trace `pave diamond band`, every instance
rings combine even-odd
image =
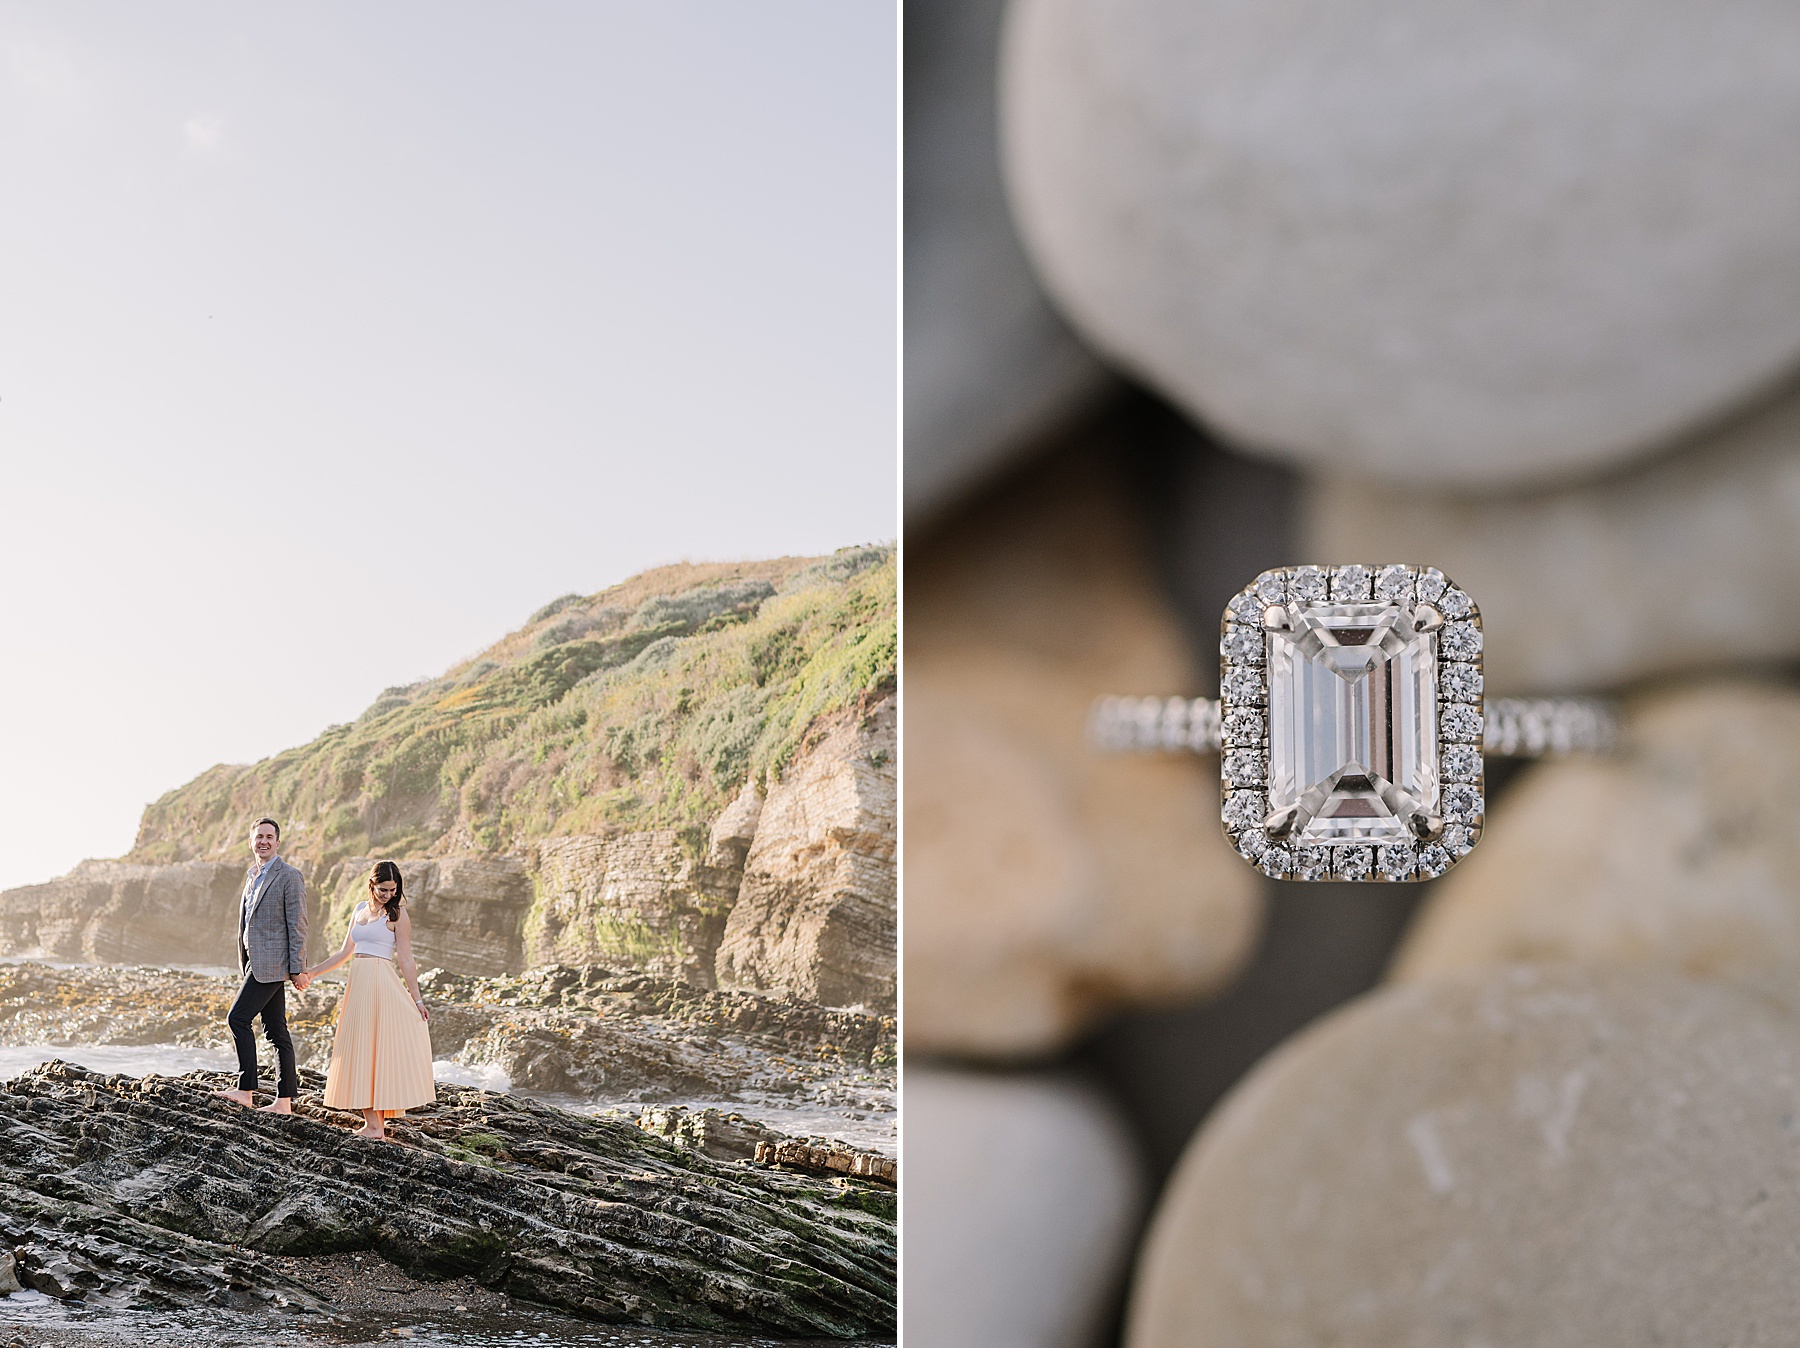
[[[1221,772],[1221,820],[1234,850],[1271,877],[1303,880],[1406,881],[1440,876],[1476,845],[1485,823],[1484,753],[1527,756],[1611,750],[1619,735],[1611,706],[1591,699],[1485,699],[1481,615],[1472,598],[1434,567],[1346,565],[1284,568],[1265,572],[1230,600],[1220,622],[1220,699],[1103,697],[1092,708],[1089,731],[1095,746],[1109,750],[1218,752]]]
[[[1610,753],[1618,746],[1620,730],[1616,708],[1612,703],[1599,699],[1569,698],[1507,698],[1487,702],[1484,742],[1487,753],[1509,757],[1536,757],[1574,753]]]
[[[1482,744],[1486,755],[1529,758],[1579,753],[1609,753],[1617,746],[1619,731],[1616,711],[1607,700],[1587,698],[1508,698],[1486,702]],[[1177,752],[1214,753],[1235,739],[1224,732],[1220,700],[1208,698],[1107,696],[1097,699],[1091,708],[1088,730],[1090,743],[1108,752],[1147,753]],[[1260,743],[1261,729],[1251,732]]]

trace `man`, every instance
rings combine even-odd
[[[291,978],[297,990],[304,990],[310,980],[304,971],[307,924],[304,884],[300,871],[279,858],[279,825],[267,817],[258,820],[251,835],[251,847],[256,860],[248,875],[240,904],[237,947],[243,984],[227,1018],[241,1068],[238,1089],[217,1092],[245,1106],[253,1105],[253,1092],[258,1089],[258,1067],[252,1023],[260,1013],[267,1038],[276,1050],[279,1066],[278,1096],[265,1110],[290,1114],[298,1086],[295,1051],[285,1018],[285,981]]]

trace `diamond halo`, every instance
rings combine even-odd
[[[1484,823],[1482,619],[1470,597],[1434,567],[1349,565],[1284,568],[1265,572],[1229,601],[1221,622],[1221,717],[1224,730],[1222,821],[1235,851],[1275,878],[1389,882],[1423,880],[1442,875],[1475,845]]]

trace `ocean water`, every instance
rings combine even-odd
[[[122,1073],[136,1078],[151,1074],[176,1076],[195,1071],[236,1070],[235,1054],[228,1050],[170,1044],[154,1045],[36,1045],[0,1046],[0,1080],[9,1080],[44,1062],[59,1059],[102,1073]]]

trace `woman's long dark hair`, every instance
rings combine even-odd
[[[397,922],[399,910],[404,893],[403,879],[396,863],[387,859],[376,863],[370,872],[368,883],[370,894],[369,901],[371,912],[378,907],[384,908],[388,921]],[[391,882],[396,886],[393,898],[384,904],[377,901],[374,892],[376,885]]]

